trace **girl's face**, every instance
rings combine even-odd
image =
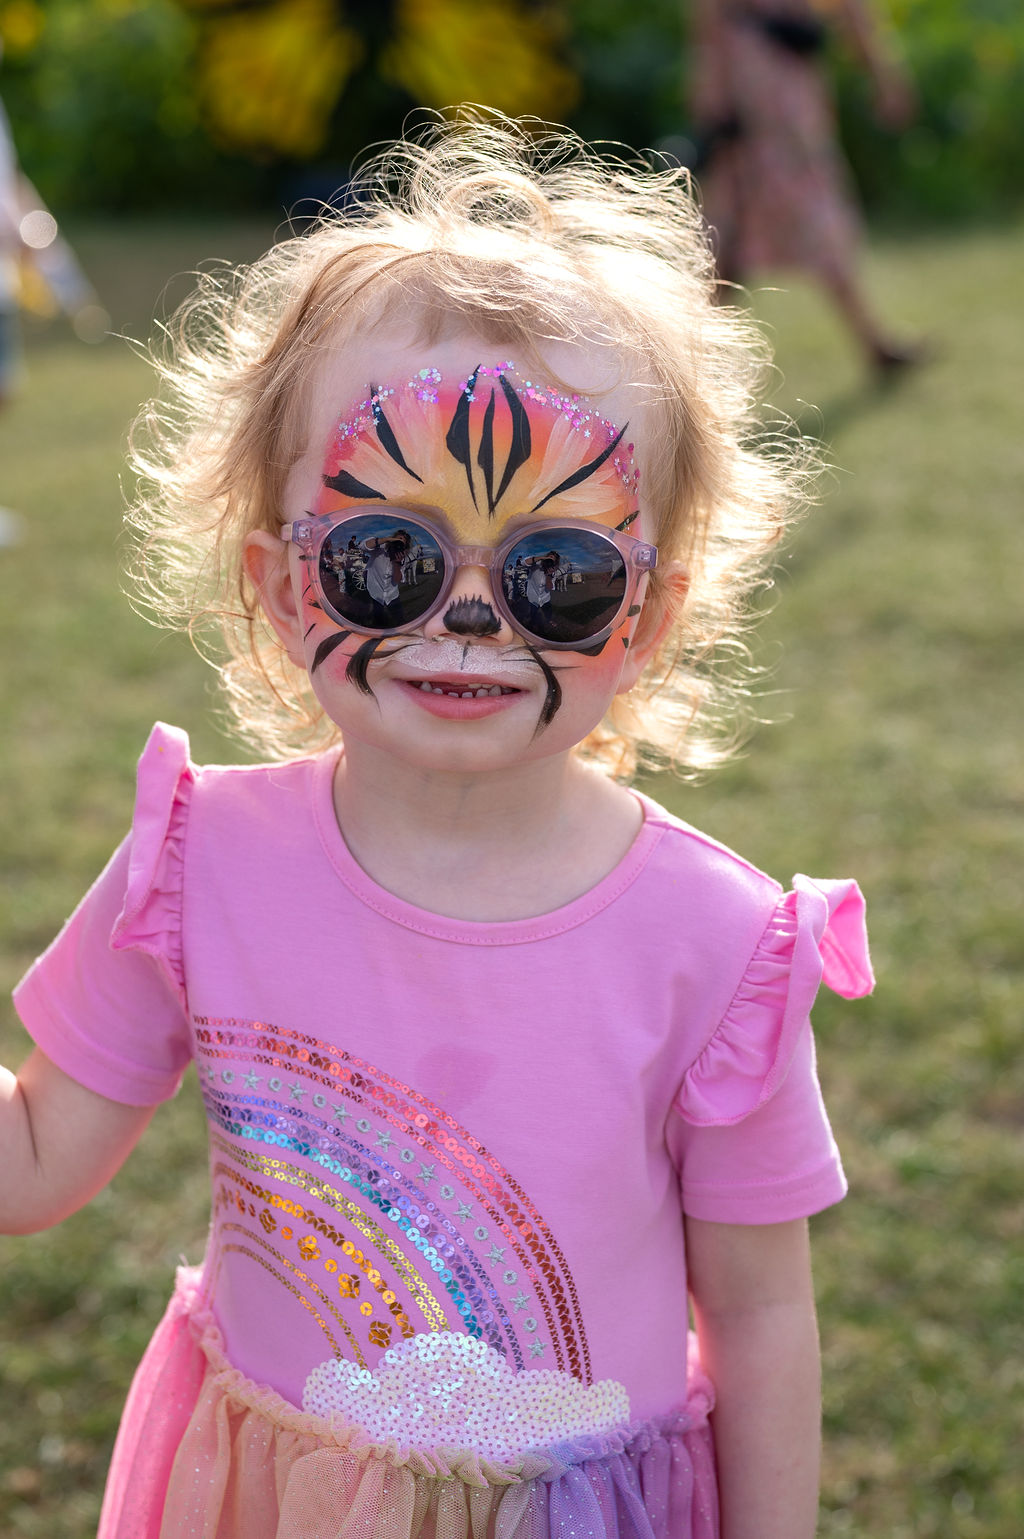
[[[654,627],[638,629],[646,575],[605,641],[576,650],[544,648],[553,603],[574,579],[573,564],[545,543],[534,565],[542,577],[526,595],[506,583],[503,592],[533,634],[524,636],[494,602],[504,574],[476,565],[460,566],[440,610],[422,621],[406,621],[400,587],[431,579],[414,526],[419,517],[458,546],[493,548],[533,524],[572,520],[652,539],[639,493],[635,451],[641,419],[639,391],[621,386],[606,394],[612,357],[600,349],[561,343],[546,350],[553,371],[582,390],[570,397],[546,378],[497,356],[495,346],[466,336],[419,349],[370,338],[339,350],[315,385],[311,446],[288,477],[285,518],[295,520],[356,509],[371,516],[331,547],[338,602],[360,612],[365,627],[396,627],[381,637],[349,631],[324,611],[313,583],[314,568],[293,542],[288,547],[288,582],[279,563],[281,548],[269,535],[251,535],[246,559],[269,616],[293,659],[306,667],[320,703],[348,740],[361,740],[422,769],[482,772],[567,753],[601,721],[613,697],[633,685],[659,638]],[[585,396],[601,390],[599,407]]]

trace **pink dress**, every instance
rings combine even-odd
[[[15,996],[34,1039],[67,1073],[109,1098],[142,1106],[170,1097],[194,1060],[209,1118],[213,1219],[203,1266],[186,1270],[135,1378],[118,1439],[101,1519],[101,1539],[355,1539],[714,1539],[717,1516],[708,1384],[688,1338],[683,1214],[739,1224],[787,1221],[838,1201],[846,1187],[818,1089],[808,1012],[821,979],[850,997],[872,986],[857,886],[798,878],[791,893],[643,798],[643,828],[620,866],[578,901],[537,918],[494,924],[444,918],[408,905],[376,886],[350,857],[333,816],[334,753],[275,767],[192,767],[183,733],[158,726],[141,760],[134,831]]]

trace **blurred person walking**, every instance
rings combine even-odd
[[[0,414],[16,389],[21,369],[22,352],[19,312],[22,308],[47,320],[64,313],[80,340],[91,343],[100,341],[109,328],[109,318],[69,244],[60,234],[57,222],[19,165],[7,116],[0,100]],[[0,505],[0,548],[18,543],[22,528],[21,516]]]
[[[713,233],[720,277],[725,283],[745,282],[752,274],[775,268],[801,269],[822,285],[875,371],[885,377],[920,359],[922,347],[896,339],[876,314],[857,270],[862,223],[847,164],[838,143],[835,108],[825,66],[826,49],[833,29],[847,38],[872,80],[877,119],[894,131],[907,125],[915,112],[914,92],[904,69],[885,44],[867,0],[694,0],[691,107],[699,145],[697,171],[706,219]]]
[[[6,114],[0,101],[0,412],[5,406],[12,391],[20,360],[20,348],[18,326],[18,256],[21,244],[17,165]],[[16,514],[0,505],[0,547],[16,543],[21,523]]]

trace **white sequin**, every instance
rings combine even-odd
[[[569,1374],[551,1369],[515,1371],[498,1351],[476,1338],[455,1333],[418,1334],[385,1352],[375,1372],[346,1360],[330,1360],[313,1369],[304,1386],[303,1410],[363,1430],[373,1441],[395,1439],[424,1450],[465,1448],[490,1459],[509,1460],[528,1451],[545,1449],[580,1436],[604,1434],[629,1424],[631,1404],[623,1385],[610,1379],[586,1387]]]

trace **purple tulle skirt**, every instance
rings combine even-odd
[[[370,1441],[365,1433],[299,1411],[274,1392],[247,1379],[228,1363],[216,1324],[200,1301],[198,1270],[182,1270],[175,1294],[135,1376],[116,1444],[97,1539],[497,1539],[718,1539],[717,1495],[709,1417],[711,1387],[694,1361],[686,1404],[663,1418],[523,1454],[504,1465],[466,1449],[421,1449]]]

